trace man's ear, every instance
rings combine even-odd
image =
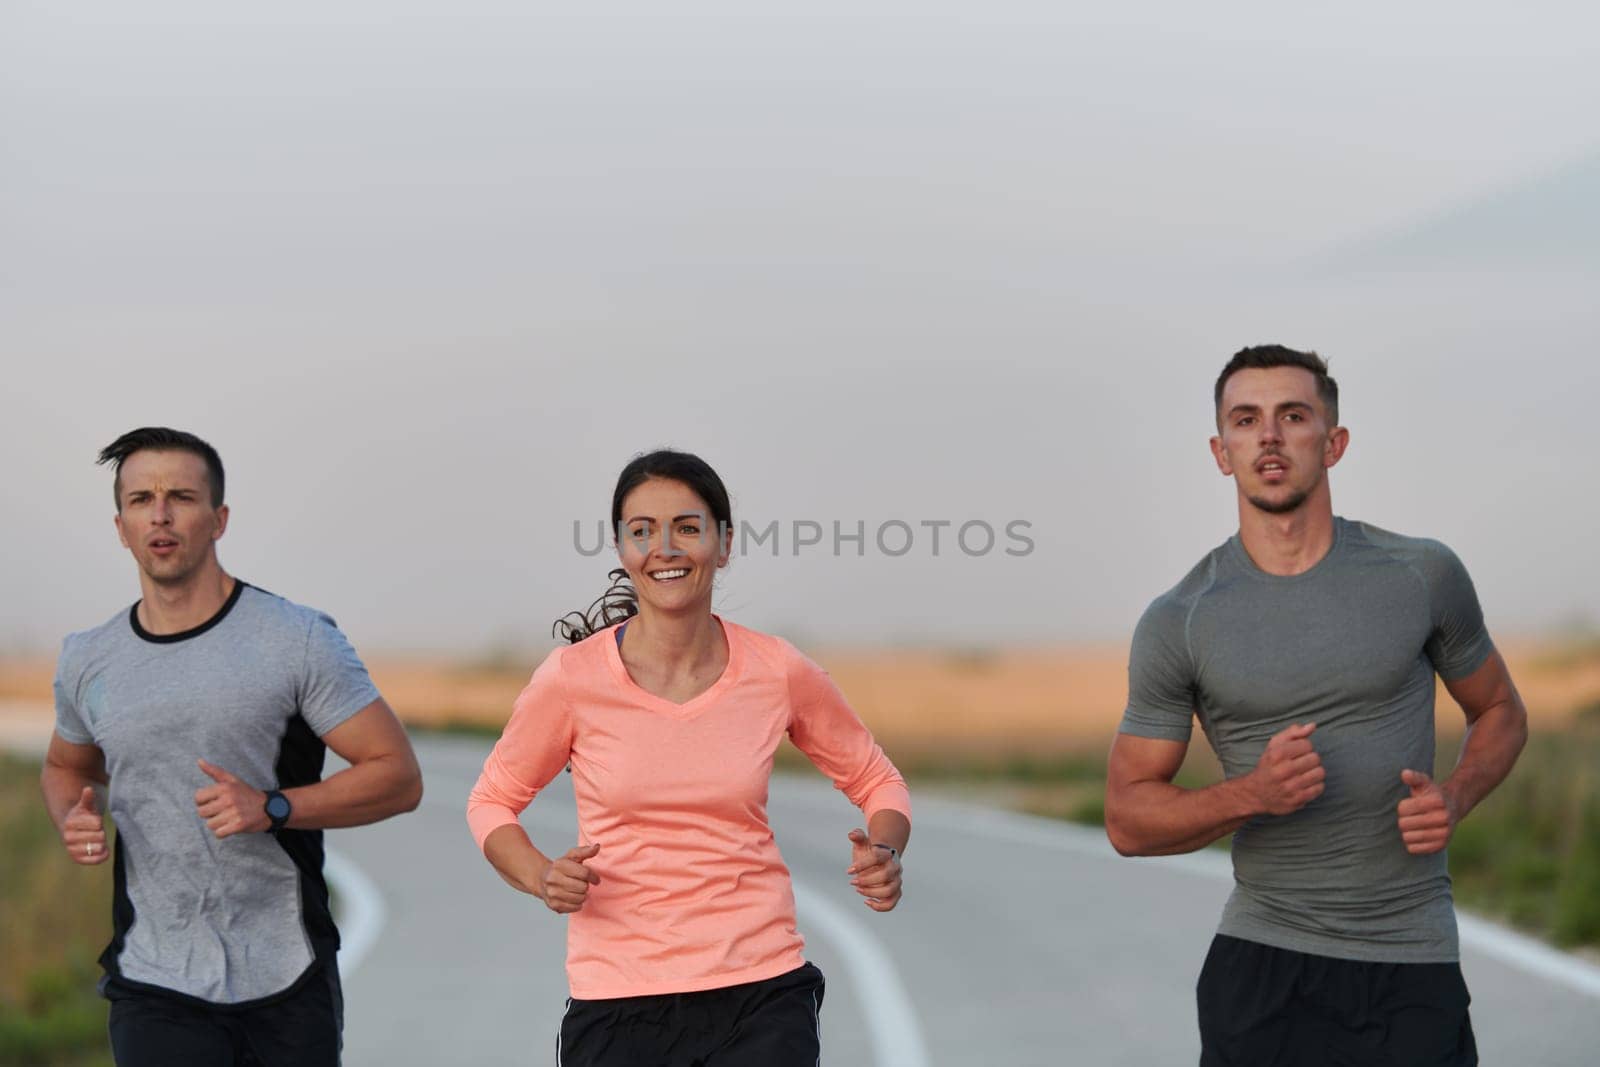
[[[1220,436],[1214,435],[1209,440],[1210,448],[1214,459],[1221,474],[1228,477],[1232,476],[1234,472],[1231,461]]]
[[[1332,468],[1340,461],[1348,448],[1349,440],[1349,431],[1343,427],[1337,427],[1330,433],[1324,448],[1324,456],[1323,460],[1325,468]]]

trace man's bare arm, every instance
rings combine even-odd
[[[317,829],[363,825],[414,809],[420,804],[423,788],[420,767],[404,727],[381,697],[323,737],[325,744],[352,765],[314,785],[284,790],[295,810],[289,821],[290,828]]]
[[[321,829],[364,825],[416,808],[422,796],[421,771],[404,728],[381,697],[323,736],[326,745],[352,765],[318,783],[282,790],[293,808],[287,826],[292,829]],[[215,782],[195,793],[198,812],[218,838],[241,832],[261,832],[271,827],[264,810],[266,792],[238,779],[231,771],[200,760],[201,769]]]
[[[1476,671],[1462,679],[1445,683],[1447,689],[1464,711],[1467,721],[1467,729],[1456,767],[1444,784],[1444,788],[1454,794],[1458,818],[1463,817],[1508,776],[1526,742],[1528,735],[1527,712],[1500,653],[1496,650]]]
[[[1316,726],[1309,724],[1288,727],[1270,740],[1257,765],[1249,774],[1199,789],[1186,789],[1172,784],[1187,752],[1187,742],[1144,738],[1121,733],[1115,738],[1108,765],[1106,804],[1106,829],[1114,849],[1126,856],[1170,855],[1195,851],[1235,831],[1248,820],[1259,815],[1292,813],[1322,793],[1324,770],[1309,739]]]
[[[79,865],[94,865],[105,861],[108,856],[103,818],[99,811],[95,787],[108,784],[103,751],[96,745],[70,743],[54,732],[45,757],[40,779],[45,805],[69,856]]]
[[[1502,656],[1495,650],[1479,668],[1466,677],[1445,683],[1447,689],[1462,708],[1468,723],[1457,765],[1448,778],[1436,782],[1420,771],[1406,769],[1401,776],[1411,793],[1397,805],[1399,826],[1405,846],[1412,854],[1430,854],[1446,848],[1456,825],[1508,775],[1525,744],[1528,733],[1526,709],[1512,681]]]
[[[72,744],[53,732],[45,757],[41,774],[41,786],[48,812],[58,829],[67,812],[75,806],[85,786],[103,786],[109,783],[102,750],[96,744]]]
[[[1197,850],[1237,829],[1250,815],[1237,784],[1226,782],[1200,790],[1186,790],[1171,783],[1185,759],[1188,742],[1144,738],[1120,733],[1115,738],[1109,758],[1105,804],[1106,833],[1117,852],[1127,856],[1169,855]]]

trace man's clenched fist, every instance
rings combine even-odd
[[[1298,810],[1323,792],[1325,772],[1319,756],[1313,748],[1310,737],[1317,727],[1314,723],[1291,725],[1270,739],[1254,770],[1247,776],[1260,809],[1271,815],[1287,815]]]

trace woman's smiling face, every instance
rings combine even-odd
[[[638,594],[641,607],[678,615],[696,608],[709,613],[716,571],[727,563],[733,530],[720,530],[708,504],[686,485],[673,479],[651,478],[632,489],[623,500],[617,545],[620,560]]]

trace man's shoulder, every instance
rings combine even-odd
[[[1178,611],[1186,613],[1217,584],[1220,573],[1224,570],[1227,559],[1228,542],[1224,542],[1207,553],[1174,585],[1152,600],[1147,611],[1160,613]]]
[[[72,643],[91,643],[111,637],[116,637],[133,634],[130,619],[130,613],[135,605],[126,605],[118,609],[101,623],[89,628],[69,633],[65,640]]]
[[[1426,576],[1437,574],[1440,569],[1459,565],[1455,553],[1444,543],[1435,539],[1402,534],[1358,520],[1340,519],[1345,528],[1344,535],[1355,549],[1365,549],[1388,557],[1398,564],[1418,569]]]
[[[319,609],[296,602],[280,595],[248,583],[242,583],[243,587],[238,605],[258,624],[278,624],[303,631],[319,620],[336,627],[336,623],[332,617]]]
[[[131,607],[123,607],[103,622],[91,628],[70,633],[63,639],[62,648],[58,662],[58,674],[81,665],[85,660],[97,652],[134,636],[130,619]]]
[[[1199,604],[1218,583],[1219,573],[1225,569],[1227,542],[1204,555],[1175,585],[1153,599],[1143,613],[1136,629],[1136,639],[1164,641],[1181,641],[1186,644],[1189,621]]]

